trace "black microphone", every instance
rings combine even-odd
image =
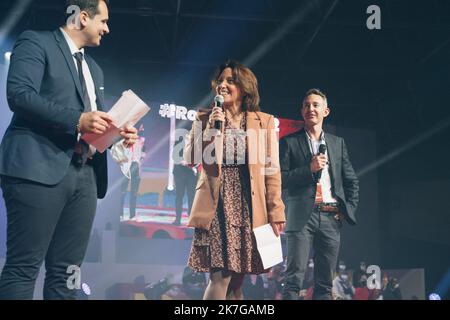
[[[214,99],[215,107],[220,107],[221,109],[224,101],[224,97],[221,95],[216,95]],[[222,127],[222,121],[215,121],[214,126],[214,128],[220,131],[221,131]]]
[[[326,146],[325,144],[321,144],[319,147],[319,149],[318,154],[321,155],[321,154],[324,155],[326,151]],[[319,182],[321,178],[321,176],[323,169],[322,169],[317,172],[317,182]]]

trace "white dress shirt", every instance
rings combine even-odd
[[[74,63],[75,67],[78,73],[78,66],[77,61],[74,55],[75,53],[80,52],[83,54],[82,67],[83,71],[83,75],[87,89],[91,107],[91,111],[97,111],[96,97],[95,88],[94,82],[84,55],[84,48],[78,49],[74,42],[70,37],[64,30],[65,29],[61,28],[60,29],[69,47]],[[89,145],[88,159],[92,157],[96,152],[96,150],[93,146]],[[78,134],[78,141],[80,140],[81,134]]]
[[[327,159],[327,163],[325,167],[322,171],[321,177],[319,181],[322,187],[322,194],[323,202],[330,203],[338,203],[337,199],[333,197],[331,189],[331,180],[329,170],[328,152],[326,150],[325,155]],[[319,148],[320,144],[326,144],[323,130],[319,140],[313,140],[309,135],[307,131],[305,131],[307,135],[309,142],[310,150],[313,155],[317,155]]]
[[[91,104],[91,111],[97,111],[97,106],[96,101],[97,99],[95,91],[95,87],[94,82],[87,63],[85,58],[82,63],[83,74],[88,92],[89,97]],[[80,49],[78,48],[68,34],[63,30],[65,29],[61,28],[60,29],[70,49],[73,59],[75,67],[78,73],[78,68],[76,59],[74,55],[75,53],[79,52],[83,53],[84,58],[84,48]],[[122,161],[116,160],[116,158],[119,158],[119,155],[127,154],[127,148],[122,144],[122,140],[113,145],[111,150],[114,160],[119,163],[123,163],[123,159]],[[90,146],[89,156],[92,156],[95,152],[95,148],[92,146]]]
[[[74,56],[75,53],[79,52],[83,53],[84,58],[82,62],[83,75],[84,77],[91,105],[91,111],[97,111],[97,106],[96,102],[97,98],[96,95],[94,82],[84,55],[84,48],[80,49],[78,48],[68,34],[63,30],[65,29],[61,28],[60,29],[65,38],[71,52],[75,67],[78,73],[78,68],[76,59]]]

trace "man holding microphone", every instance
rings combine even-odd
[[[304,129],[280,140],[280,162],[282,177],[282,186],[287,194],[287,213],[286,226],[287,248],[287,267],[283,295],[283,299],[290,300],[297,300],[303,283],[311,246],[314,250],[314,288],[313,299],[320,299],[327,300],[332,299],[332,288],[333,272],[337,262],[340,242],[340,230],[344,220],[351,224],[356,224],[355,212],[358,202],[358,180],[349,159],[345,143],[342,138],[324,132],[322,128],[324,119],[330,114],[325,94],[317,89],[312,89],[307,92],[302,105],[301,113],[304,119]]]

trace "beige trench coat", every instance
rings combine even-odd
[[[247,111],[247,155],[251,189],[251,199],[253,218],[252,224],[253,228],[272,222],[285,222],[285,208],[281,196],[281,178],[279,162],[278,141],[275,129],[273,116],[262,112],[253,112]],[[210,128],[208,121],[211,110],[200,110],[197,115],[197,120],[193,124],[192,128],[188,135],[183,155],[184,160],[191,165],[202,164],[203,168],[196,186],[196,192],[188,223],[190,227],[202,228],[208,230],[215,215],[218,203],[221,177],[221,167],[223,156],[223,134],[217,135],[218,130]]]

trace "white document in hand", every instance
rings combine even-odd
[[[121,129],[128,125],[133,127],[151,108],[146,104],[131,90],[128,90],[123,93],[121,97],[108,113],[112,117],[113,121],[108,130],[104,133],[100,135],[96,134],[83,134],[81,138],[89,144],[93,146],[102,154],[108,147],[122,139],[120,132]]]
[[[274,232],[270,224],[265,224],[265,225],[252,229],[255,235],[257,246],[258,251],[262,260],[263,265],[264,269],[269,268],[283,261],[281,241],[281,236],[277,237]]]

